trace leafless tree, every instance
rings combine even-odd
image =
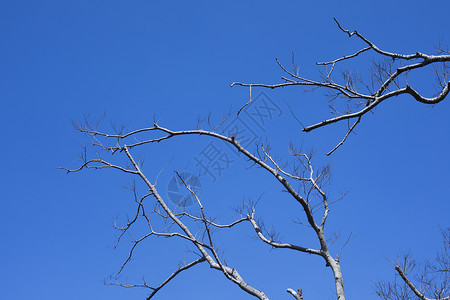
[[[138,287],[150,289],[147,299],[152,298],[175,277],[202,263],[207,264],[245,292],[259,299],[270,299],[261,289],[253,286],[247,278],[240,274],[237,267],[228,265],[215,240],[214,235],[215,230],[229,230],[239,226],[250,226],[259,240],[271,247],[299,252],[321,257],[333,274],[337,299],[345,300],[344,284],[339,259],[340,250],[330,252],[330,244],[334,242],[327,240],[325,229],[330,210],[330,204],[340,199],[330,199],[323,188],[329,183],[330,167],[318,168],[314,167],[312,162],[313,152],[303,153],[292,144],[289,149],[290,161],[283,161],[272,154],[270,143],[259,143],[254,152],[243,146],[236,135],[227,135],[219,133],[215,125],[206,130],[200,127],[190,130],[173,130],[162,126],[155,120],[152,126],[129,132],[121,130],[111,133],[101,130],[97,124],[86,121],[74,124],[75,129],[89,137],[89,143],[85,145],[81,165],[75,169],[61,168],[70,173],[88,169],[113,169],[133,176],[145,185],[146,191],[142,196],[135,185],[131,187],[135,198],[136,208],[134,215],[125,225],[114,225],[120,233],[117,242],[140,221],[145,223],[146,233],[133,242],[128,256],[118,272],[118,276],[131,259],[136,248],[145,241],[154,237],[174,238],[189,242],[191,246],[190,252],[197,257],[190,261],[186,261],[170,274],[161,283],[154,285],[146,282],[129,284],[114,278],[106,284],[127,287]],[[171,208],[158,189],[157,178],[149,178],[136,154],[141,147],[156,145],[170,139],[176,139],[182,136],[199,136],[225,142],[243,155],[250,165],[258,167],[269,176],[278,182],[291,199],[300,205],[307,221],[307,225],[316,237],[319,247],[310,247],[302,241],[282,241],[275,232],[267,230],[257,213],[257,202],[244,203],[237,211],[239,216],[232,222],[223,224],[212,218],[202,200],[197,194],[188,178],[181,172],[175,173],[195,201],[196,209],[187,211],[182,205]],[[342,57],[331,62],[317,63],[329,67],[320,81],[311,80],[300,76],[293,62],[294,71],[289,71],[277,61],[288,77],[282,77],[285,82],[273,85],[235,83],[231,84],[250,87],[250,101],[239,110],[238,115],[251,101],[251,87],[275,88],[298,85],[327,89],[331,98],[346,98],[347,111],[332,118],[304,128],[306,132],[330,124],[345,120],[356,119],[341,142],[329,154],[342,144],[364,115],[385,100],[404,94],[409,94],[417,101],[427,104],[436,104],[443,100],[449,92],[448,69],[449,53],[441,49],[440,55],[428,55],[420,53],[405,55],[388,52],[380,49],[356,31],[350,32],[336,22],[341,30],[350,36],[356,36],[368,45],[354,54]],[[372,86],[363,85],[369,92],[365,93],[359,90],[359,86],[362,82],[359,77],[349,72],[343,72],[344,84],[334,81],[333,74],[336,64],[353,58],[370,50],[390,60],[383,63],[375,63]],[[438,63],[442,64],[436,70],[440,92],[431,98],[425,98],[409,85],[402,87],[400,83],[400,75],[404,75],[413,70]],[[296,299],[303,299],[302,290],[285,287],[286,291]],[[405,273],[398,268],[400,275]],[[89,153],[95,153],[92,158]]]
[[[429,300],[433,299],[440,300],[450,300],[450,228],[441,230],[443,246],[441,250],[436,255],[434,260],[426,262],[423,266],[418,265],[411,257],[410,253],[405,254],[400,257],[395,265],[395,269],[398,274],[392,282],[388,281],[377,282],[375,288],[377,293],[382,299],[389,300],[410,300],[414,299]]]
[[[137,208],[133,219],[124,226],[115,226],[121,233],[118,240],[140,219],[145,219],[148,233],[134,241],[128,257],[120,269],[119,274],[130,260],[136,247],[145,240],[153,236],[183,239],[190,242],[198,258],[181,266],[159,285],[151,286],[145,283],[131,285],[118,282],[108,283],[128,287],[142,287],[149,288],[151,292],[147,299],[151,298],[172,279],[184,271],[200,263],[207,263],[210,267],[223,273],[224,277],[234,283],[247,293],[261,299],[269,299],[264,292],[252,286],[243,278],[235,267],[228,266],[215,245],[213,235],[213,229],[229,229],[243,223],[249,224],[261,241],[274,248],[287,249],[322,257],[327,265],[333,272],[338,299],[345,299],[343,279],[339,262],[339,252],[333,256],[329,250],[329,243],[326,238],[324,230],[331,202],[322,187],[328,183],[330,172],[329,166],[315,171],[311,161],[312,151],[309,155],[299,152],[292,145],[289,152],[295,160],[288,171],[271,154],[269,146],[260,144],[256,155],[245,149],[233,135],[229,137],[216,132],[201,129],[178,131],[171,130],[154,123],[152,127],[141,129],[127,133],[109,134],[99,131],[91,123],[75,124],[77,130],[88,135],[95,150],[97,157],[90,160],[85,153],[81,167],[72,170],[64,168],[68,173],[80,171],[84,169],[101,169],[110,168],[133,175],[142,180],[148,189],[148,193],[141,197],[137,196],[136,187],[131,188],[135,194]],[[194,197],[198,210],[194,213],[186,211],[182,205],[172,210],[157,188],[157,179],[150,179],[145,175],[142,167],[132,154],[136,148],[187,135],[195,135],[209,137],[223,141],[231,145],[246,157],[249,162],[258,166],[279,182],[284,189],[303,209],[309,226],[314,232],[321,247],[315,250],[300,243],[289,243],[278,240],[276,233],[265,230],[263,223],[256,218],[256,203],[245,203],[238,211],[241,217],[228,224],[220,224],[208,215],[207,210],[191,186],[190,182],[186,181],[182,173],[176,173],[184,186]],[[108,153],[113,154],[111,160],[122,154],[126,159],[121,164],[105,159]],[[158,229],[153,226],[153,218],[160,218],[164,220],[164,226]],[[302,292],[288,288],[287,291],[296,299],[302,299]],[[147,209],[146,201],[148,197],[153,197],[157,205]],[[297,190],[299,185],[301,193]]]

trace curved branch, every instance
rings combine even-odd
[[[432,98],[426,98],[421,95],[411,87],[409,85],[405,88],[404,89],[404,93],[410,94],[416,100],[419,102],[426,104],[436,104],[440,102],[445,99],[449,92],[450,88],[450,80],[447,84],[438,95]]]
[[[275,248],[284,248],[298,251],[310,254],[314,254],[316,255],[323,256],[323,253],[319,250],[308,248],[302,247],[300,246],[287,243],[280,243],[276,242],[271,239],[267,238],[262,232],[260,228],[256,222],[254,218],[254,210],[251,215],[247,215],[248,220],[249,220],[258,236],[262,241]]]
[[[293,289],[289,288],[288,287],[287,292],[290,294],[297,300],[303,300],[303,298],[302,289],[298,289],[298,290],[296,293]]]

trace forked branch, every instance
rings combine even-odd
[[[339,29],[351,37],[355,36],[364,43],[365,47],[352,54],[343,56],[328,62],[319,62],[315,64],[326,68],[321,80],[315,80],[299,75],[298,70],[293,62],[294,70],[290,71],[276,58],[277,64],[285,74],[281,78],[284,82],[273,84],[249,83],[233,82],[230,86],[259,87],[273,89],[292,86],[304,86],[313,89],[319,88],[326,90],[331,100],[335,100],[331,106],[334,113],[338,110],[333,107],[338,104],[343,107],[344,111],[333,117],[302,128],[306,132],[335,123],[347,120],[355,119],[352,126],[349,126],[347,132],[342,140],[327,155],[331,154],[342,145],[367,113],[373,112],[374,108],[383,102],[401,95],[408,95],[418,102],[431,105],[437,104],[445,99],[449,93],[450,87],[448,62],[450,62],[450,56],[447,51],[439,50],[437,55],[430,55],[419,52],[411,54],[402,54],[386,51],[380,48],[356,30],[352,32],[343,28],[338,21],[334,19]],[[337,80],[334,75],[337,65],[356,58],[370,51],[386,59],[386,63],[374,63],[371,87],[361,79],[359,75],[347,71],[342,72],[343,80]],[[413,88],[407,81],[406,75],[410,72],[418,69],[422,69],[428,65],[439,66],[435,68],[438,85],[438,92],[432,97],[426,97]],[[361,85],[365,87],[365,91],[361,90]],[[378,87],[373,83],[378,82]],[[342,99],[337,102],[337,98]],[[399,83],[402,79],[403,84]]]

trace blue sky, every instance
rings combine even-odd
[[[104,128],[126,123],[130,129],[151,125],[155,114],[162,125],[175,129],[194,129],[198,117],[211,113],[217,120],[226,111],[240,107],[248,100],[248,89],[229,86],[232,81],[277,83],[282,75],[274,60],[275,56],[288,64],[293,50],[303,74],[311,78],[318,75],[314,63],[352,53],[363,45],[355,39],[349,39],[336,28],[333,17],[339,18],[344,27],[357,30],[385,49],[406,53],[420,51],[431,54],[440,39],[448,43],[450,2],[446,1],[376,1],[305,2],[295,1],[164,1],[5,1],[0,1],[0,20],[2,43],[0,50],[0,124],[3,130],[0,224],[2,235],[0,278],[0,299],[144,299],[145,291],[103,286],[102,281],[117,270],[125,258],[129,244],[123,243],[116,252],[111,248],[115,240],[112,222],[115,216],[123,218],[134,209],[131,194],[121,187],[131,182],[131,178],[112,172],[84,172],[67,175],[56,166],[76,167],[83,137],[73,129],[71,122],[89,114],[93,120],[105,113]],[[304,93],[302,88],[264,91],[284,112],[257,134],[272,141],[276,154],[286,158],[289,142],[318,149],[316,164],[333,164],[333,183],[329,189],[332,196],[349,190],[348,197],[332,207],[328,232],[341,232],[343,242],[351,232],[355,237],[344,250],[341,261],[348,298],[376,299],[372,287],[374,281],[393,278],[394,269],[385,258],[409,250],[419,259],[432,258],[440,245],[439,227],[448,227],[450,162],[448,151],[450,144],[449,99],[433,107],[418,104],[407,97],[399,97],[380,106],[373,115],[364,118],[355,135],[329,159],[324,155],[339,140],[345,129],[342,124],[304,134],[288,112],[287,103],[306,124],[330,115],[322,92]],[[274,299],[290,299],[284,289],[302,287],[306,299],[333,299],[333,285],[331,273],[320,259],[288,251],[272,250],[253,238],[250,229],[243,226],[230,233],[220,233],[217,237],[228,261],[237,267],[249,282]],[[246,170],[246,161],[238,160],[215,181],[202,178],[203,198],[212,214],[220,215],[224,223],[232,219],[232,208],[245,199],[253,199],[264,193],[257,213],[281,232],[286,241],[311,241],[310,233],[290,220],[302,215],[300,208],[280,192],[280,186],[259,169]],[[171,283],[156,299],[173,299],[182,292],[188,299],[251,299],[207,265],[191,270]],[[176,267],[185,250],[185,244],[166,240],[152,240],[138,251],[124,278],[137,281],[143,274],[149,282],[159,282]],[[160,179],[161,190],[165,189],[175,169],[193,166],[194,157],[211,141],[205,138],[179,139],[144,149],[148,175],[153,178],[168,161],[174,160]],[[428,95],[433,93],[433,79],[427,71],[412,77],[416,88]],[[354,66],[367,75],[367,60],[361,59]]]

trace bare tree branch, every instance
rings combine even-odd
[[[303,298],[302,289],[298,289],[298,291],[296,292],[292,289],[288,288],[287,291],[289,293],[297,300],[303,300]]]
[[[155,287],[153,291],[147,298],[147,300],[151,299],[158,291],[174,278],[181,272],[190,268],[194,266],[199,263],[204,262],[206,259],[203,257],[200,258],[190,263],[179,268],[173,273],[163,282],[156,288]]]
[[[261,291],[254,288],[244,281],[236,269],[224,265],[219,257],[213,243],[211,232],[209,226],[213,226],[219,228],[229,228],[244,221],[244,219],[238,220],[227,225],[220,225],[215,223],[207,218],[200,200],[187,183],[183,180],[184,185],[195,197],[202,212],[202,217],[196,217],[185,212],[179,213],[174,213],[167,205],[158,192],[155,185],[144,175],[139,164],[132,156],[130,149],[143,144],[154,142],[156,140],[147,140],[143,142],[136,142],[129,146],[119,144],[119,140],[145,132],[152,131],[159,131],[167,134],[163,139],[157,138],[160,141],[177,135],[181,135],[186,133],[172,132],[155,124],[155,128],[149,128],[132,132],[127,134],[105,134],[98,131],[91,126],[75,126],[79,131],[88,134],[92,139],[92,145],[104,151],[113,153],[120,152],[125,154],[133,169],[125,168],[113,163],[108,162],[101,158],[93,160],[88,160],[84,159],[82,166],[77,169],[72,170],[65,168],[60,168],[65,170],[69,173],[91,168],[98,169],[108,167],[138,176],[146,185],[149,189],[149,193],[138,201],[138,207],[134,218],[124,227],[115,227],[122,232],[119,237],[118,242],[124,233],[129,230],[139,216],[142,216],[147,222],[150,232],[139,239],[134,241],[127,258],[120,268],[117,274],[120,274],[133,256],[135,248],[142,242],[151,236],[167,237],[178,237],[186,240],[192,243],[195,248],[200,252],[201,258],[176,270],[172,275],[157,288],[152,288],[145,283],[141,284],[127,285],[118,283],[114,284],[126,287],[145,287],[154,289],[148,300],[167,283],[182,271],[187,269],[198,263],[205,261],[209,264],[211,268],[221,271],[226,277],[237,285],[246,292],[262,300],[268,299],[266,295]],[[151,225],[149,217],[144,209],[143,200],[149,196],[153,196],[162,212],[154,210],[153,212],[164,219],[169,219],[172,221],[161,231],[155,231]],[[186,216],[191,219],[203,222],[208,238],[208,243],[202,242],[194,235],[186,224],[181,221],[182,216]],[[98,137],[115,140],[115,146],[107,145],[98,139]],[[166,232],[176,224],[182,233],[174,231]],[[185,134],[193,134],[191,131]],[[203,131],[193,131],[196,133]]]
[[[378,295],[385,300],[419,299],[424,300],[450,300],[450,271],[448,267],[450,260],[449,250],[450,248],[450,228],[447,229],[442,230],[443,248],[437,254],[434,260],[429,261],[416,272],[417,266],[416,261],[412,260],[409,253],[402,255],[395,267],[395,269],[401,279],[399,284],[396,279],[392,282],[377,282],[375,289]],[[410,274],[414,272],[414,277]]]
[[[294,73],[288,70],[276,59],[277,64],[286,75],[280,78],[285,82],[274,84],[249,83],[233,82],[230,86],[258,87],[274,89],[291,86],[307,86],[314,89],[319,88],[326,90],[331,100],[339,98],[346,99],[347,110],[333,117],[309,126],[303,127],[302,131],[309,132],[318,128],[345,120],[356,119],[339,144],[326,154],[331,154],[343,144],[365,114],[372,111],[382,102],[404,94],[409,95],[415,100],[421,103],[432,105],[439,103],[447,97],[450,87],[449,76],[450,72],[447,64],[450,60],[448,52],[441,49],[438,55],[430,55],[419,52],[412,54],[400,54],[386,51],[381,49],[357,31],[350,32],[342,27],[338,21],[334,19],[339,29],[351,37],[355,36],[367,45],[367,46],[350,55],[346,55],[328,62],[318,62],[317,65],[325,67],[326,71],[323,75],[322,80],[314,80],[299,75],[294,63]],[[369,93],[360,92],[356,83],[361,83],[369,90],[368,86],[356,75],[344,72],[344,83],[338,83],[333,77],[337,64],[351,60],[370,51],[391,61],[385,65],[375,63],[376,71],[373,76],[380,85]],[[439,86],[439,92],[434,96],[430,98],[423,96],[407,83],[402,87],[399,82],[400,76],[417,69],[421,69],[428,65],[439,66],[434,68]],[[397,67],[392,64],[397,61],[405,63]],[[336,111],[332,104],[331,111]]]

